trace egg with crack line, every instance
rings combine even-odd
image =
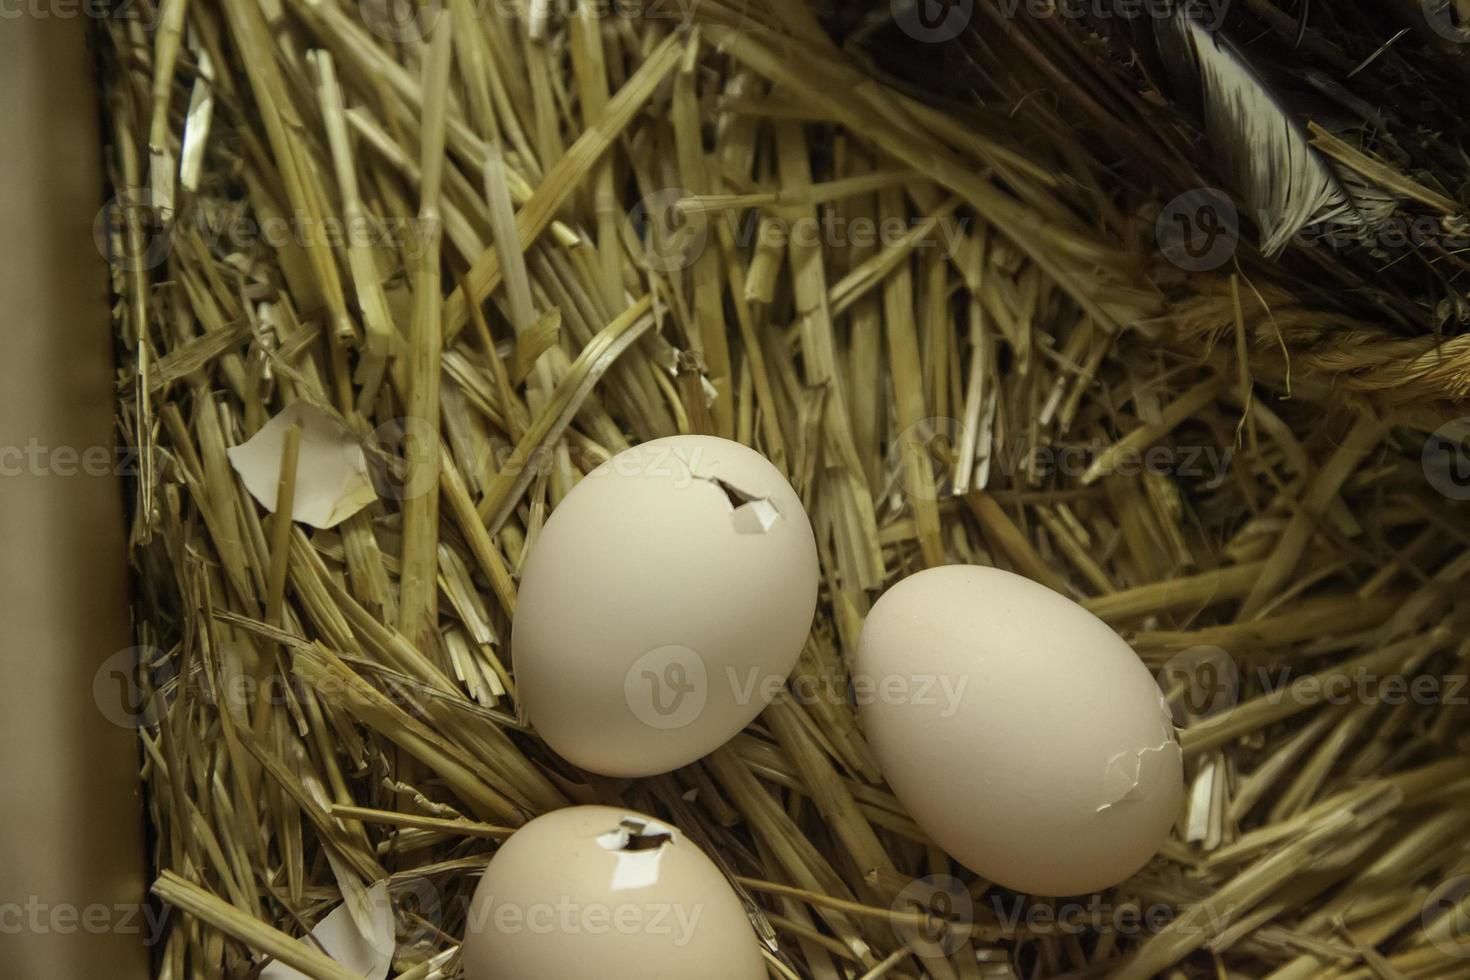
[[[852,685],[862,724],[890,788],[926,834],[958,861],[994,883],[1032,894],[1069,897],[1110,887],[1139,871],[1158,850],[1179,814],[1183,792],[1182,757],[1171,714],[1153,676],[1123,639],[1081,605],[1029,579],[990,567],[946,566],[926,569],[896,583],[875,603],[862,628]]]
[[[526,824],[504,842],[487,867],[468,910],[462,956],[465,980],[580,980],[593,976],[610,980],[684,980],[693,976],[720,980],[763,980],[767,976],[756,935],[737,894],[710,858],[676,828],[641,813],[605,806],[578,806],[550,812]]]
[[[640,444],[613,457],[583,478],[552,512],[525,562],[512,631],[512,658],[519,695],[532,727],[561,757],[590,772],[625,778],[663,773],[699,759],[735,736],[779,693],[805,642],[815,613],[819,574],[815,538],[800,499],[778,469],[759,453],[733,441],[704,436],[676,436]]]

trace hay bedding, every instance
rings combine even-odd
[[[888,22],[784,2],[639,5],[443,2],[448,30],[375,0],[169,0],[105,22],[111,166],[118,198],[100,232],[114,256],[121,429],[140,460],[132,532],[149,709],[141,729],[158,896],[179,911],[156,958],[160,977],[250,976],[265,955],[325,978],[343,971],[293,937],[386,878],[396,911],[400,976],[453,976],[468,897],[496,842],[532,815],[575,802],[614,802],[669,818],[717,857],[744,895],[774,977],[1451,977],[1470,972],[1463,926],[1470,792],[1463,693],[1468,525],[1448,473],[1421,463],[1427,433],[1464,412],[1470,357],[1446,297],[1464,297],[1454,273],[1413,294],[1371,257],[1344,257],[1336,285],[1295,247],[1270,262],[1245,238],[1220,268],[1188,271],[1166,260],[1153,231],[1182,159],[1207,171],[1211,154],[1147,118],[1072,117],[1067,99],[1097,91],[1076,52],[1094,50],[1131,107],[1138,99],[1102,33],[1041,21],[927,48],[900,47]],[[1150,867],[1110,893],[1076,902],[1004,893],[947,862],[884,789],[845,694],[845,663],[871,600],[897,577],[942,562],[995,563],[1075,597],[1122,632],[1164,679],[1179,710],[1190,794],[1175,835]],[[819,614],[788,698],[707,760],[652,780],[608,781],[569,770],[520,721],[507,641],[518,570],[548,513],[583,473],[629,444],[678,432],[715,432],[757,447],[791,477],[817,528],[823,577]],[[328,531],[274,519],[244,488],[226,453],[298,401],[331,412],[368,450],[380,501]],[[1393,169],[1360,140],[1341,152],[1377,174],[1400,212],[1464,220],[1464,188],[1446,167]],[[1387,697],[1383,678],[1432,678],[1434,697]],[[1349,283],[1395,282],[1391,316]],[[926,57],[960,85],[923,87]],[[959,876],[965,894],[936,893],[940,875]],[[1150,160],[1145,133],[1180,152]],[[1154,91],[1149,112],[1176,110]]]

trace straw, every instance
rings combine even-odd
[[[181,912],[158,954],[162,977],[249,975],[270,957],[320,978],[347,974],[301,938],[332,908],[387,879],[399,929],[394,976],[454,977],[470,894],[502,841],[538,813],[580,802],[625,806],[669,819],[710,853],[742,899],[773,977],[1437,977],[1463,972],[1463,920],[1428,914],[1470,868],[1464,678],[1469,532],[1440,426],[1468,412],[1470,340],[1453,321],[1462,257],[1448,252],[1412,268],[1321,252],[1266,261],[1244,239],[1218,269],[1173,265],[1153,229],[1169,200],[1206,181],[1204,154],[1108,31],[979,2],[971,29],[933,45],[903,33],[906,5],[703,0],[676,19],[610,4],[426,3],[401,22],[351,0],[164,2],[156,36],[123,16],[103,24],[114,191],[156,193],[109,230],[115,269],[120,431],[138,461],[131,498],[145,713],[139,723],[157,896]],[[1005,567],[1076,600],[1121,633],[1160,680],[1182,729],[1187,803],[1160,855],[1085,915],[1078,935],[1044,925],[1066,900],[1007,893],[944,857],[885,786],[846,683],[864,617],[884,588],[919,569],[953,562]],[[525,719],[510,644],[520,571],[556,505],[596,466],[630,445],[678,433],[718,433],[753,445],[787,476],[813,519],[822,576],[817,617],[785,697],[714,754],[665,777],[608,781],[558,760]],[[307,455],[288,439],[274,514],[245,490],[226,454],[298,399],[334,413],[360,442],[380,499],[332,529],[289,519]],[[1404,153],[1322,120],[1302,130],[1335,164],[1450,227],[1464,219],[1464,157],[1390,118]],[[1417,34],[1359,49],[1384,14],[1312,9],[1298,57],[1403,88],[1410,47],[1428,79],[1409,99],[1454,100],[1449,54]],[[960,879],[971,908],[959,917],[914,911],[939,874]],[[1279,55],[1297,16],[1254,0],[1243,10]],[[1166,909],[1167,922],[1120,930],[1110,910]],[[1393,700],[1384,683],[1432,680],[1434,697]],[[1429,306],[1450,311],[1441,336],[1426,328]]]

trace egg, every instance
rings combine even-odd
[[[711,859],[675,828],[633,811],[600,806],[580,806],[550,812],[524,825],[505,841],[486,868],[469,907],[462,956],[465,980],[581,980],[592,975],[607,980],[684,980],[696,976],[721,980],[765,980],[767,975],[756,937],[739,898]]]
[[[675,436],[638,445],[613,457],[583,478],[552,512],[524,565],[512,631],[512,654],[519,697],[534,729],[555,752],[585,770],[609,776],[644,776],[670,771],[712,752],[746,726],[780,690],[800,654],[812,622],[818,589],[818,560],[812,529],[797,494],[770,461],[746,446],[711,436]]]
[[[923,570],[895,584],[874,604],[862,628],[852,684],[861,722],[891,790],[929,837],[959,862],[995,884],[1047,897],[1078,895],[1110,887],[1140,870],[1157,851],[1180,811],[1183,761],[1167,704],[1146,666],[1111,628],[1071,600],[1020,576],[987,567],[947,566]]]

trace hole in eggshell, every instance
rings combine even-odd
[[[654,851],[674,841],[672,829],[653,822],[629,817],[621,820],[617,828],[601,835],[597,839],[598,845],[610,851],[625,852]]]
[[[754,495],[741,490],[733,485],[717,477],[705,478],[724,493],[733,510],[758,498]]]
[[[699,477],[719,489],[725,496],[732,511],[732,520],[736,531],[740,533],[763,533],[769,530],[781,516],[778,509],[770,498],[759,497],[744,491],[725,481],[715,477]]]

